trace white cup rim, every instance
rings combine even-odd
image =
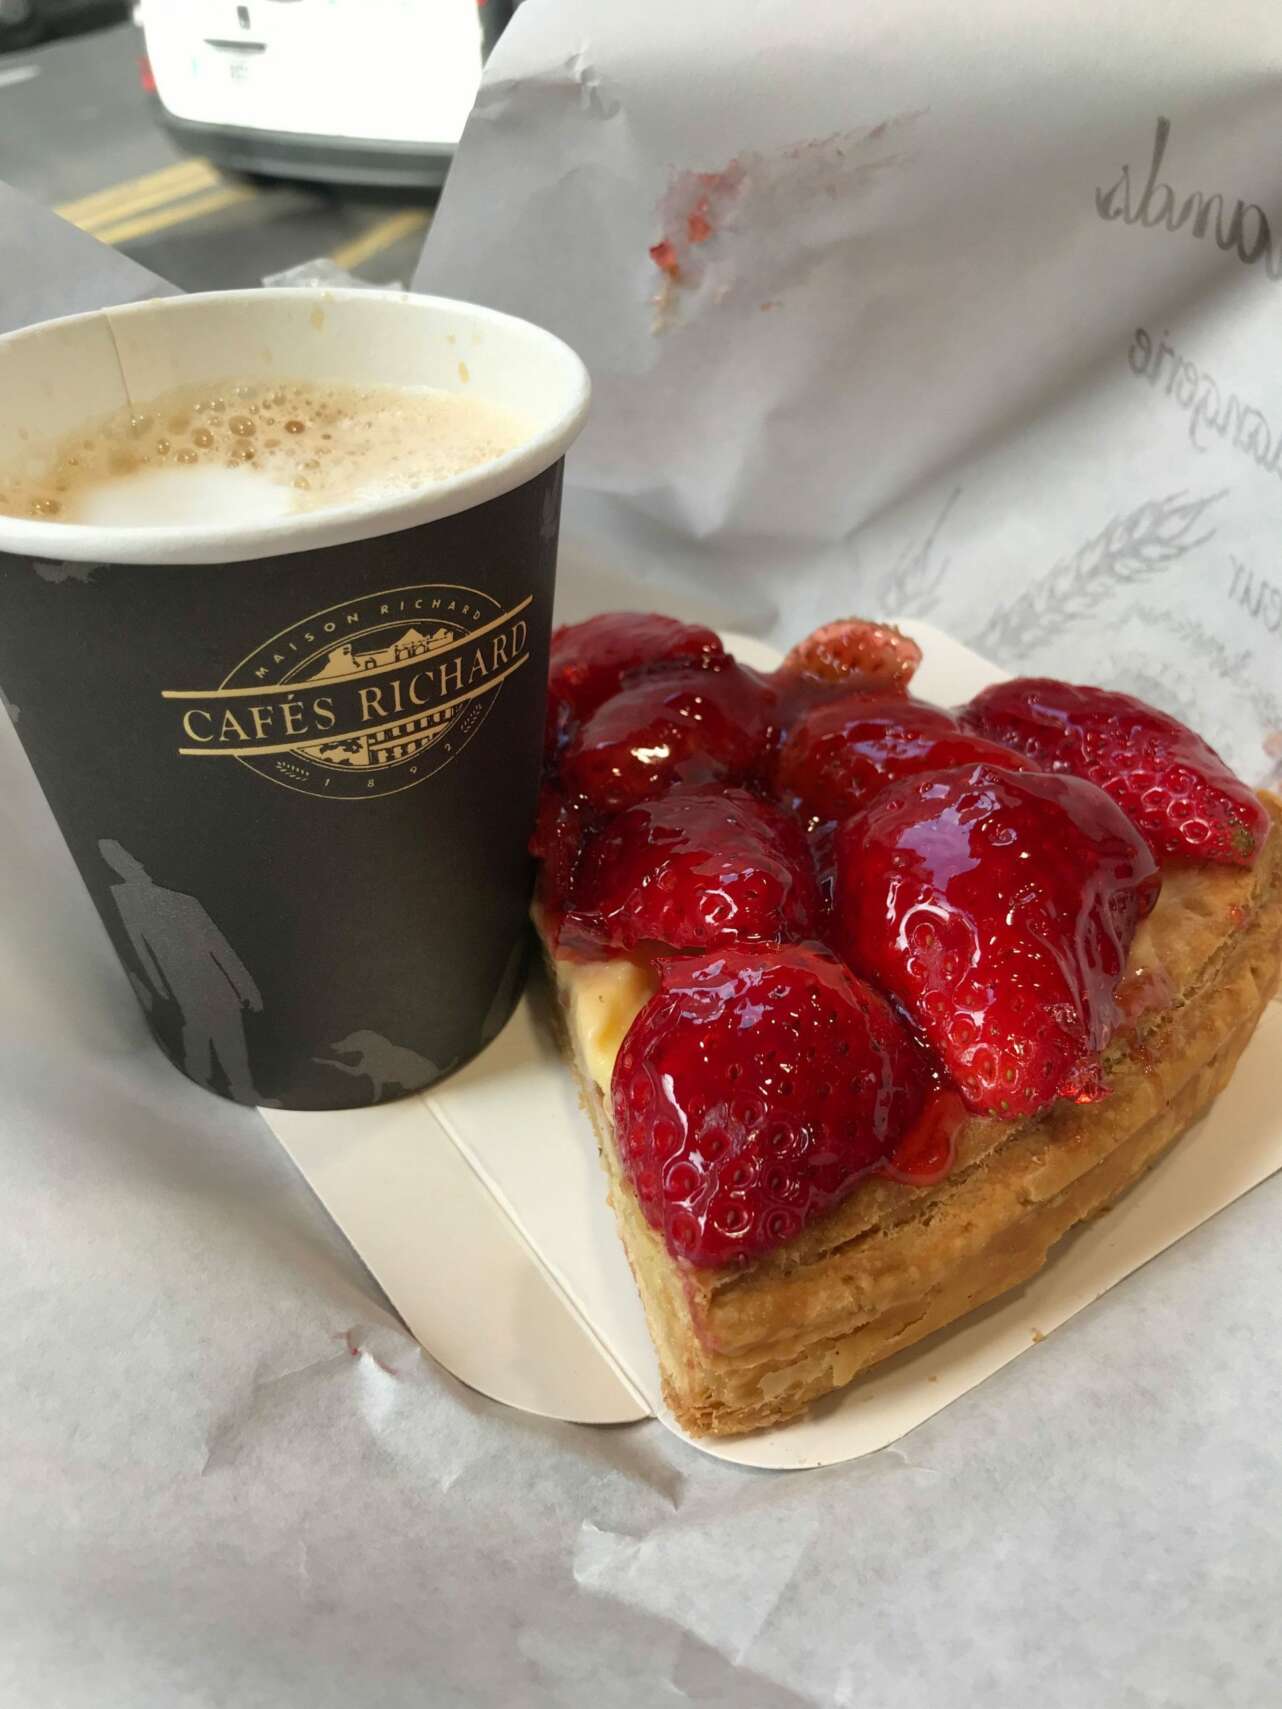
[[[465,300],[412,292],[374,291],[348,287],[265,287],[164,297],[40,322],[0,336],[0,351],[18,341],[38,338],[86,321],[182,312],[200,304],[307,298],[322,303],[379,300],[439,310],[478,328],[501,328],[542,344],[566,370],[565,406],[512,451],[414,493],[352,501],[330,509],[297,512],[278,518],[228,525],[207,524],[146,527],[97,526],[0,515],[0,551],[21,556],[79,562],[168,565],[243,562],[336,546],[397,532],[462,512],[508,493],[540,475],[564,454],[583,426],[590,400],[590,378],[580,357],[556,335],[524,319]]]

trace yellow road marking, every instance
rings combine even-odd
[[[352,270],[401,239],[426,229],[431,219],[430,211],[423,209],[406,209],[375,224],[362,235],[332,252],[330,259],[338,266]]]
[[[164,207],[200,190],[219,186],[224,182],[212,168],[179,183],[159,187],[122,200],[97,214],[83,215],[71,221],[83,230],[94,233],[129,216],[134,216],[158,207]]]
[[[97,228],[95,234],[102,243],[118,245],[166,228],[208,215],[252,199],[257,192],[250,186],[225,186],[174,205],[115,224]]]
[[[84,197],[57,206],[54,211],[63,218],[77,224],[89,221],[99,222],[106,217],[115,215],[120,204],[130,204],[121,211],[133,211],[132,203],[139,197],[157,195],[162,191],[173,197],[217,180],[209,160],[202,158],[180,161],[158,171],[116,184]]]

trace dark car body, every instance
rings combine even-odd
[[[0,0],[0,52],[29,47],[48,36],[81,24],[116,21],[127,14],[126,0]]]

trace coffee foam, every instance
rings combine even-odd
[[[448,392],[299,381],[252,385],[229,381],[181,388],[88,424],[59,443],[32,455],[23,467],[0,474],[0,513],[55,522],[118,526],[169,526],[208,521],[212,510],[230,522],[267,519],[295,512],[331,508],[362,499],[400,496],[451,477],[514,449],[529,435],[530,427],[513,414],[479,399]]]

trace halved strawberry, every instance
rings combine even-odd
[[[558,746],[572,721],[581,721],[618,690],[625,676],[656,663],[681,658],[695,665],[725,657],[721,641],[712,630],[657,614],[612,611],[554,631],[551,641],[549,673],[548,726],[549,747]]]
[[[775,758],[775,790],[786,804],[814,822],[846,818],[886,784],[906,775],[986,762],[1024,770],[1028,763],[1020,755],[963,730],[955,714],[904,696],[877,698],[858,696],[815,705],[797,721]]]
[[[822,682],[875,693],[905,692],[923,656],[917,643],[893,626],[858,618],[837,619],[819,627],[790,650],[779,670],[780,677],[807,677]]]
[[[853,967],[900,1001],[943,1062],[971,1109],[1013,1117],[1034,1113],[1061,1095],[1086,1101],[1104,1094],[1099,1057],[1122,1016],[1114,996],[1138,920],[1153,906],[1159,883],[1151,851],[1119,807],[1086,780],[981,765],[912,777],[886,789],[837,831],[837,929],[839,946]]]
[[[884,1162],[920,1116],[930,1084],[928,1061],[882,997],[830,956],[813,948],[728,949],[664,964],[661,989],[637,1015],[616,1059],[610,1096],[621,1163],[652,1226],[659,1230],[674,1257],[694,1265],[717,1266],[768,1254],[849,1193],[861,1178]]]
[[[820,897],[809,853],[798,824],[779,808],[737,788],[702,788],[676,790],[655,801],[640,803],[616,815],[587,846],[580,863],[561,940],[630,950],[645,941],[678,949],[707,949],[751,942],[774,943],[817,936]]]
[[[1021,678],[987,688],[960,712],[965,727],[1027,754],[1043,770],[1085,777],[1106,791],[1142,831],[1155,855],[1250,866],[1268,831],[1270,820],[1260,801],[1201,738],[1177,720],[1130,695],[1038,678]]]
[[[608,699],[574,734],[564,754],[562,772],[566,785],[599,810],[615,810],[660,795],[678,783],[741,782],[759,770],[771,735],[776,696],[773,689],[759,677],[727,659],[718,667],[696,671],[671,662],[655,667]]]

